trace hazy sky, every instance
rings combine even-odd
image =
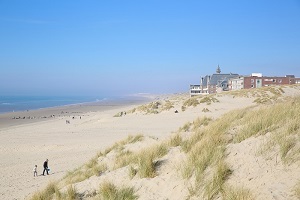
[[[214,73],[219,63],[222,73],[238,73],[247,76],[253,72],[260,72],[264,75],[275,76],[284,76],[288,74],[293,74],[300,78],[300,0],[208,0],[204,1],[198,0],[119,0],[0,0],[0,95],[88,95],[145,93],[171,93],[188,91],[190,84],[199,84],[201,76]]]

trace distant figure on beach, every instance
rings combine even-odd
[[[175,113],[178,113],[178,110],[175,110]]]
[[[47,158],[43,165],[44,168],[43,173],[43,177],[46,170],[47,174],[48,175],[49,175],[48,170],[48,160]]]
[[[34,178],[36,176],[38,176],[37,173],[37,165],[35,165],[33,169],[34,174]]]

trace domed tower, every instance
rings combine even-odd
[[[220,70],[219,64],[216,70],[216,73],[219,74],[221,73],[221,68]]]

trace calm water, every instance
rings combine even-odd
[[[0,96],[0,113],[19,111],[31,110],[51,107],[69,105],[76,104],[90,102],[102,101],[105,98],[97,97],[73,97],[75,96],[69,97],[56,97],[34,96]]]

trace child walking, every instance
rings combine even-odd
[[[34,169],[33,167],[34,177],[37,176],[38,176],[37,173],[37,165],[35,165]]]

